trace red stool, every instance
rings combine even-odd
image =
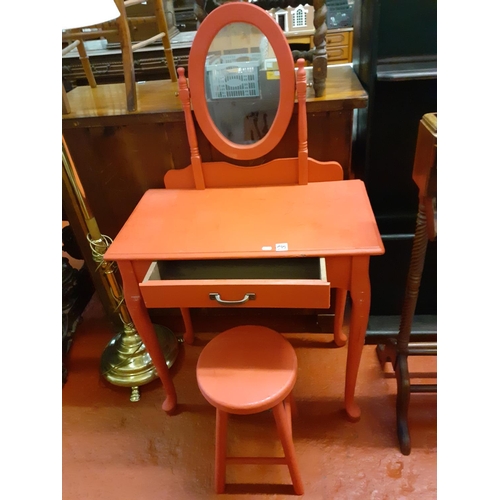
[[[260,326],[240,326],[223,332],[210,341],[200,354],[196,371],[199,388],[208,402],[216,408],[215,484],[217,493],[222,493],[225,488],[225,476],[226,464],[286,464],[289,469],[295,493],[299,495],[303,495],[303,486],[298,467],[292,438],[291,407],[294,403],[291,392],[297,378],[297,359],[293,347],[282,335],[268,328]],[[272,409],[278,432],[284,451],[284,457],[226,457],[227,418],[229,414],[252,414],[261,412]]]

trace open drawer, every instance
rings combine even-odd
[[[328,308],[330,304],[330,285],[327,280],[325,262],[324,258],[306,258],[223,259],[217,260],[153,261],[140,286],[145,305],[150,308],[185,307],[225,307],[316,308]]]

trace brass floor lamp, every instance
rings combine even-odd
[[[102,354],[100,370],[103,377],[112,384],[131,388],[130,400],[134,402],[139,401],[140,397],[139,386],[144,385],[157,378],[157,374],[151,359],[133,324],[123,298],[123,294],[117,278],[117,269],[115,264],[104,260],[104,254],[112,241],[110,237],[101,234],[95,218],[92,213],[82,185],[63,136],[62,141],[62,165],[71,185],[88,229],[87,237],[96,267],[95,271],[101,273],[107,286],[108,297],[123,326],[121,331],[109,342]],[[172,366],[178,354],[178,338],[167,328],[160,325],[155,325],[155,329],[168,368]]]

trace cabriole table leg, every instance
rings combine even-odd
[[[147,309],[142,298],[131,261],[119,261],[118,264],[123,283],[123,295],[128,309],[137,331],[142,339],[156,369],[165,391],[166,398],[161,408],[165,411],[172,411],[176,406],[177,401],[175,389],[153,326],[150,319]]]
[[[359,420],[361,413],[360,408],[354,400],[355,386],[362,353],[369,316],[371,293],[370,295],[369,266],[369,256],[355,257],[352,262],[351,285],[351,291],[352,307],[350,323],[350,330],[348,342],[345,389],[345,406],[348,418],[352,421]]]

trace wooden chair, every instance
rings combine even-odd
[[[170,42],[168,23],[167,22],[163,0],[125,0],[124,4],[126,8],[134,5],[141,4],[145,2],[152,2],[154,6],[154,15],[157,25],[159,33],[148,39],[132,45],[132,49],[133,51],[146,46],[160,39],[161,39],[163,46],[170,77],[171,81],[176,83],[177,79],[172,49]],[[139,24],[148,20],[148,18],[143,16],[136,16],[134,17],[128,16],[128,20],[129,24]]]
[[[96,83],[84,44],[84,40],[118,33],[122,55],[122,59],[127,107],[130,112],[137,111],[137,94],[133,55],[133,51],[151,44],[161,38],[164,48],[169,71],[172,81],[177,81],[174,62],[168,34],[168,29],[162,0],[153,0],[155,5],[155,15],[160,33],[148,39],[132,44],[129,23],[127,17],[126,8],[143,2],[145,0],[114,0],[121,15],[116,20],[96,25],[97,29],[90,31],[84,31],[85,27],[69,30],[62,35],[63,41],[71,42],[63,51],[63,55],[76,47],[78,48],[79,54],[89,85],[95,89]],[[71,110],[65,89],[63,84],[62,105],[62,114],[69,114]]]
[[[339,181],[343,179],[343,168],[335,161],[321,162],[308,157],[306,101],[307,84],[304,60],[299,58],[296,78],[293,58],[286,39],[276,22],[259,8],[249,3],[225,4],[211,12],[207,18],[211,22],[203,22],[199,28],[191,49],[188,66],[189,74],[189,87],[184,68],[178,68],[179,95],[183,105],[191,156],[191,164],[186,168],[168,171],[164,178],[165,187],[173,189],[194,189],[297,184],[326,181]],[[270,92],[279,94],[276,113],[267,133],[263,135],[254,129],[248,130],[240,143],[236,143],[225,136],[214,122],[214,109],[225,105],[222,99],[207,99],[213,89],[208,89],[206,73],[207,53],[220,51],[215,40],[219,32],[232,23],[251,23],[260,30],[273,50],[279,69],[279,80],[265,80],[276,84]],[[261,159],[274,148],[278,146],[288,128],[294,109],[295,91],[298,103],[298,156],[277,159],[254,166],[257,159]],[[201,157],[191,107],[195,115],[199,126],[212,145],[231,161],[204,162]],[[334,342],[341,347],[347,340],[342,328],[347,291],[339,288],[336,294],[334,328]],[[181,309],[186,331],[186,343],[192,343],[194,338],[189,310]],[[264,113],[249,112],[246,116],[240,116],[242,122],[260,121]],[[238,108],[244,108],[246,98],[238,100],[228,99],[230,109],[234,103],[239,104]],[[260,98],[250,104],[248,109],[254,109]],[[252,133],[256,136],[261,138],[252,140]],[[248,48],[241,47],[242,55]],[[223,41],[219,45],[223,47],[228,45]],[[234,127],[227,134],[234,134]],[[234,82],[229,82],[234,91]]]
[[[377,354],[381,363],[390,362],[395,372],[397,381],[397,399],[396,404],[397,432],[401,453],[408,456],[411,452],[411,442],[408,423],[408,415],[411,393],[437,393],[437,384],[412,384],[408,364],[408,356],[437,356],[437,340],[416,342],[411,341],[412,329],[428,243],[437,240],[437,113],[428,113],[423,116],[419,124],[412,177],[419,190],[419,203],[414,237],[398,335],[396,339],[390,339],[388,343],[377,346]]]
[[[240,326],[221,333],[208,343],[201,353],[197,363],[196,374],[200,390],[208,402],[216,408],[215,479],[215,488],[217,493],[224,493],[226,464],[284,464],[288,466],[292,480],[294,490],[297,495],[302,495],[304,490],[297,462],[292,436],[292,424],[291,420],[293,403],[292,390],[297,377],[297,357],[291,344],[277,332],[263,326]],[[285,457],[227,457],[226,445],[228,416],[232,414],[247,415],[262,412],[268,410],[272,410]]]

